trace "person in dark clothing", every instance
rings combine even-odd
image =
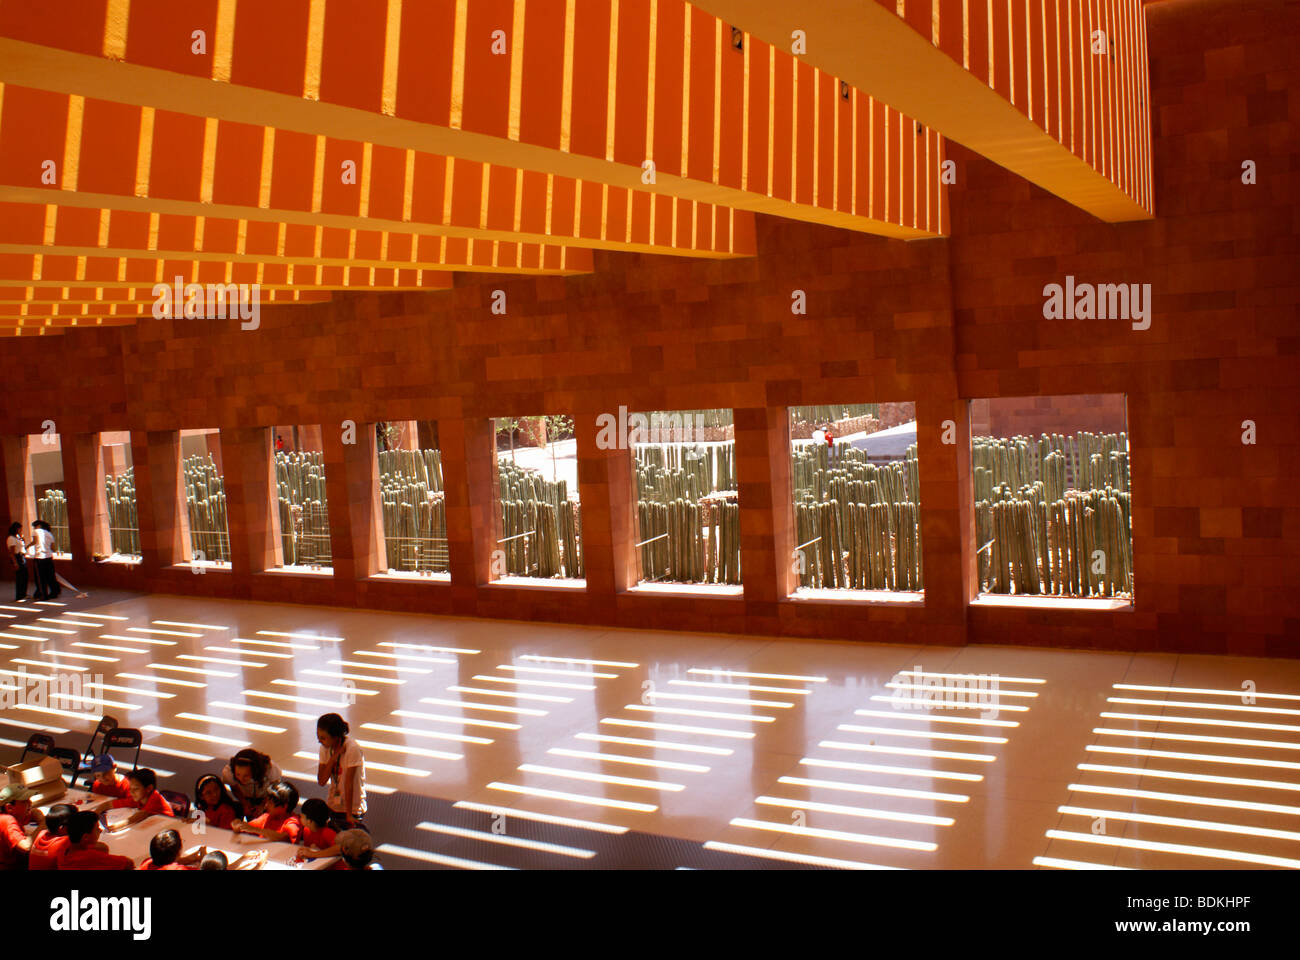
[[[10,525],[7,540],[7,551],[9,558],[15,569],[15,599],[19,602],[26,600],[28,582],[28,572],[26,556],[26,542],[21,535],[22,523],[15,522]]]

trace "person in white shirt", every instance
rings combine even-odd
[[[326,802],[334,816],[331,825],[339,830],[357,828],[365,829],[362,820],[366,811],[364,779],[364,756],[356,742],[348,737],[349,727],[340,715],[332,713],[320,716],[317,727],[320,750],[318,772],[318,785],[330,785]]]
[[[21,536],[21,523],[15,522],[10,525],[6,545],[9,558],[15,569],[15,602],[22,602],[26,600],[28,581],[28,572],[26,558],[27,543]]]
[[[38,581],[37,585],[38,599],[53,600],[61,594],[61,587],[58,581],[54,565],[55,541],[48,523],[42,520],[33,522],[35,552]]]

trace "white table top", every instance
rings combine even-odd
[[[138,865],[149,856],[149,843],[155,835],[165,829],[174,829],[180,834],[184,853],[188,854],[204,844],[209,851],[221,850],[232,863],[241,856],[252,851],[266,850],[269,856],[260,870],[325,869],[338,861],[337,857],[321,858],[296,865],[294,858],[301,847],[293,844],[265,840],[254,834],[237,834],[232,831],[205,825],[203,833],[196,832],[199,821],[185,821],[159,815],[155,815],[119,832],[104,831],[99,839],[108,846],[111,853],[130,857]],[[112,826],[125,820],[136,811],[118,807],[107,814],[106,821]]]
[[[115,798],[110,796],[95,794],[79,788],[69,788],[63,796],[55,800],[38,805],[42,813],[48,813],[51,807],[58,804],[70,804],[75,806],[79,809],[97,813],[102,813],[110,809]]]

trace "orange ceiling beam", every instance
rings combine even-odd
[[[1051,3],[1010,0],[823,0],[796,5],[782,0],[700,0],[697,5],[789,50],[795,30],[803,32],[807,52],[800,59],[833,73],[935,128],[945,137],[962,144],[1101,219],[1111,222],[1148,219],[1153,215],[1149,83],[1144,11],[1139,0],[1061,0]]]
[[[387,2],[222,0],[178,6],[162,0],[85,0],[77,5],[76,30],[63,4],[0,6],[0,81],[255,126],[272,123],[279,131],[384,147],[634,191],[643,190],[691,202],[761,212],[907,239],[942,235],[947,223],[940,169],[943,142],[934,132],[785,51],[748,35],[736,50],[729,25],[682,0],[393,0]],[[691,229],[723,217],[716,208],[706,216],[691,208]],[[674,236],[681,235],[683,211],[673,206]],[[194,30],[208,38],[202,53],[194,53]]]
[[[173,283],[176,277],[183,278],[184,283],[215,284],[256,284],[264,288],[294,290],[341,290],[396,289],[421,290],[450,289],[454,279],[448,271],[407,268],[375,268],[320,265],[296,268],[293,264],[236,263],[187,259],[164,259],[105,257],[82,257],[59,254],[0,254],[0,284],[30,286],[37,283],[50,285],[129,288],[149,288],[158,283]]]
[[[159,256],[177,259],[295,264],[378,267],[409,267],[434,270],[508,270],[512,272],[552,274],[591,272],[591,250],[509,241],[476,240],[309,225],[81,207],[0,202],[0,253],[62,253],[85,256]]]
[[[152,304],[155,300],[152,286],[122,287],[82,287],[40,284],[9,286],[3,284],[14,282],[0,279],[0,307],[17,303],[40,305],[63,304],[78,304],[94,308],[100,306],[119,306],[125,309],[140,304]],[[264,303],[290,304],[329,301],[333,293],[323,290],[283,289],[262,288],[260,295]]]
[[[666,197],[441,157],[119,104],[5,84],[0,101],[0,200],[129,210],[266,223],[416,233],[509,243],[560,244],[712,256],[752,255],[752,217],[742,216],[737,227],[734,212]],[[466,266],[465,257],[452,257],[455,265]],[[553,263],[568,262],[561,250]]]

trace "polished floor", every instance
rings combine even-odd
[[[99,595],[58,605],[0,605],[0,688],[9,688],[0,720],[0,758],[10,759],[31,731],[50,730],[62,745],[83,748],[101,711],[145,732],[143,762],[159,767],[163,787],[190,792],[195,777],[249,744],[270,754],[308,796],[322,793],[315,785],[315,718],[329,710],[343,713],[366,754],[372,825],[388,868],[468,867],[721,868],[1247,868],[1300,866],[1300,661],[991,647],[933,648],[539,625],[179,597]],[[30,677],[81,677],[80,697],[52,705],[31,701]]]

